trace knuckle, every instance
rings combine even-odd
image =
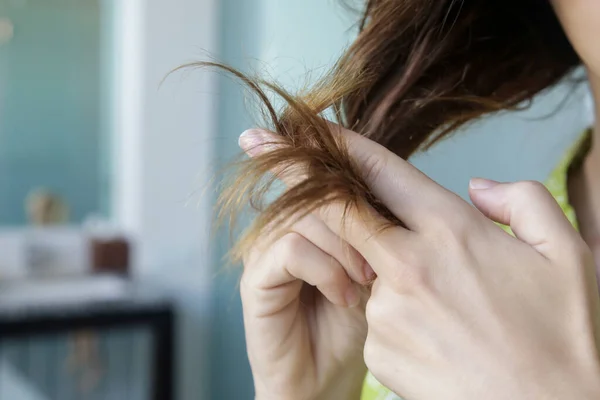
[[[378,322],[385,321],[387,316],[385,311],[385,307],[383,307],[379,304],[372,298],[366,303],[365,316],[367,322],[372,328],[376,328],[378,326]]]
[[[329,220],[335,213],[334,206],[332,202],[327,202],[323,204],[315,211],[320,218],[321,219],[325,221]]]
[[[244,270],[241,276],[239,285],[240,293],[242,297],[251,290],[259,289],[265,286],[265,282],[267,281],[268,272],[263,268],[249,268]]]
[[[592,251],[588,245],[581,239],[578,238],[576,239],[564,244],[566,252],[571,255],[572,261],[576,266],[586,268],[590,265],[594,265],[594,256]]]
[[[252,299],[256,299],[260,294],[264,286],[264,281],[266,280],[264,271],[260,270],[255,270],[251,271],[244,271],[240,277],[239,286],[239,292],[241,299],[243,305]]]
[[[377,181],[380,177],[382,173],[386,168],[388,164],[389,159],[383,154],[372,153],[372,154],[367,155],[363,158],[361,168],[363,172],[363,176],[366,181],[370,182]]]
[[[372,339],[372,335],[368,334],[365,343],[363,351],[363,355],[364,359],[366,365],[373,374],[377,373],[373,370],[377,368],[377,356],[376,347]]]
[[[476,224],[470,223],[465,221],[457,223],[448,233],[447,231],[446,239],[448,247],[460,253],[469,249],[470,245],[469,246],[470,239],[474,234],[476,230]]]
[[[423,256],[416,248],[412,248],[408,246],[405,246],[401,249],[396,250],[395,258],[397,261],[397,273],[401,276],[403,274],[402,270],[409,269],[420,268],[424,262],[423,261]]]
[[[521,196],[527,198],[545,196],[549,194],[547,188],[541,183],[537,181],[530,180],[518,182],[513,185],[513,192],[517,196]]]
[[[390,285],[395,291],[400,293],[417,291],[426,289],[430,284],[430,279],[427,262],[424,257],[426,253],[419,249],[419,245],[415,244],[413,247],[406,246],[401,249],[396,251],[393,258],[396,262],[396,266],[393,270],[390,276]]]
[[[252,248],[249,253],[245,258],[243,271],[240,281],[240,289],[247,288],[262,288],[267,286],[273,271],[274,267],[294,264],[306,252],[307,240],[301,235],[295,232],[291,232],[286,234],[272,245],[264,250],[257,247]]]
[[[392,284],[396,291],[401,292],[421,292],[429,290],[430,284],[430,278],[426,268],[422,266],[412,265],[402,265],[395,269],[392,278]]]
[[[320,205],[320,206],[316,211],[316,213],[322,221],[343,221],[344,212],[344,204],[337,200],[333,201],[327,201]]]
[[[427,225],[429,229],[423,233],[427,236],[428,241],[436,241],[443,240],[447,236],[453,234],[454,225],[449,217],[439,217],[435,218],[431,218]]]
[[[284,262],[287,260],[302,256],[303,252],[305,252],[307,240],[301,235],[295,232],[289,232],[278,241],[278,254],[280,259],[277,261]]]
[[[434,216],[433,215],[427,225],[431,228],[427,231],[436,237],[443,238],[450,236],[451,237],[455,236],[459,233],[468,232],[473,222],[471,210],[466,210],[461,207],[453,208],[450,213],[447,209],[445,213],[440,212]]]
[[[242,264],[244,271],[253,268],[259,258],[260,258],[261,250],[256,242],[255,242],[241,254],[241,258]]]
[[[440,248],[459,250],[459,251],[468,249],[471,238],[478,236],[481,226],[477,219],[472,217],[471,213],[457,213],[457,215],[450,217],[441,219],[432,231],[431,237],[432,241],[439,245]],[[439,247],[434,245],[434,248]]]

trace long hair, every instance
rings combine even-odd
[[[368,0],[363,13],[358,36],[328,73],[308,89],[295,93],[262,79],[247,76],[222,64],[200,63],[195,65],[221,68],[239,78],[258,98],[267,120],[265,127],[279,136],[277,142],[267,153],[234,164],[239,169],[220,196],[221,215],[234,219],[241,207],[250,204],[260,212],[231,254],[238,259],[264,230],[288,226],[293,219],[299,218],[330,202],[342,202],[347,208],[369,204],[393,224],[401,224],[371,193],[333,128],[323,116],[327,112],[334,116],[335,122],[374,140],[406,159],[419,150],[427,148],[469,122],[489,113],[526,107],[535,95],[557,83],[581,63],[567,39],[548,0]],[[265,202],[265,197],[278,176],[299,167],[304,171],[304,179],[286,190],[272,202]],[[274,93],[286,105],[278,110],[271,99]]]

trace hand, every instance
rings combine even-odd
[[[350,210],[344,224],[340,224],[342,211],[335,203],[319,213],[327,226],[362,254],[378,275],[366,311],[369,327],[364,356],[368,367],[379,381],[406,399],[600,399],[600,368],[598,346],[600,307],[591,252],[564,216],[558,205],[542,185],[529,182],[502,184],[481,180],[472,180],[471,195],[475,208],[435,183],[404,161],[373,142],[349,131],[344,131],[350,153],[367,173],[365,178],[372,191],[406,226],[380,229],[383,221],[374,211],[366,216]],[[508,235],[492,221],[510,225],[517,238]]]
[[[241,282],[241,293],[248,354],[254,379],[257,399],[359,399],[366,371],[362,355],[367,330],[364,312],[367,294],[360,284],[374,278],[374,273],[359,253],[336,235],[316,215],[309,215],[293,225],[285,235],[273,243],[272,238],[263,237],[244,258],[244,271]],[[239,143],[247,150],[253,147],[246,134]]]

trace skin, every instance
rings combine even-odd
[[[573,173],[569,178],[569,193],[570,201],[576,210],[581,234],[592,250],[595,256],[598,274],[600,277],[600,211],[600,183],[597,178],[600,167],[600,138],[600,87],[600,49],[594,40],[600,33],[600,4],[593,0],[553,0],[552,3],[559,18],[571,42],[583,61],[586,68],[595,105],[596,125],[593,134],[593,145],[581,168]]]
[[[365,178],[374,194],[409,227],[378,230],[378,215],[359,216],[351,212],[344,225],[340,224],[342,212],[334,204],[300,221],[275,243],[265,236],[245,258],[241,288],[248,353],[255,382],[256,399],[358,399],[367,366],[379,381],[406,399],[600,399],[600,363],[598,355],[600,308],[592,249],[597,251],[600,214],[600,188],[592,178],[600,166],[600,148],[594,146],[580,171],[573,177],[570,187],[579,219],[589,221],[580,234],[573,229],[543,185],[534,182],[500,183],[477,179],[470,182],[470,193],[474,207],[458,198],[382,147],[350,131],[340,130],[353,158],[370,173]],[[595,100],[600,100],[600,48],[594,40],[600,33],[600,3],[595,0],[556,0],[552,2],[569,36],[587,67]],[[256,146],[274,138],[267,132],[252,130],[240,137],[241,148],[252,149],[250,156],[269,149]],[[375,274],[378,275],[369,296],[357,286]],[[505,234],[494,222],[511,225],[517,238]],[[291,184],[302,176],[286,177]]]
[[[365,261],[359,253],[333,233],[317,216],[312,215],[295,224],[285,236],[268,246],[258,242],[253,251],[244,258],[244,271],[240,285],[248,354],[254,378],[256,399],[307,399],[358,398],[366,371],[363,352],[367,329],[365,310],[367,296],[355,282],[366,282],[372,271],[365,272]],[[265,243],[271,242],[265,237]]]

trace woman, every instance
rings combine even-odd
[[[475,209],[427,178],[398,156],[407,157],[441,127],[443,135],[482,113],[509,108],[556,82],[578,64],[545,15],[548,5],[541,1],[516,2],[506,9],[493,2],[423,1],[419,3],[431,13],[445,17],[430,30],[425,12],[404,20],[419,4],[413,1],[395,2],[395,8],[377,9],[384,2],[370,1],[366,15],[366,29],[389,28],[392,15],[418,45],[393,53],[394,45],[402,47],[395,30],[386,30],[386,59],[402,58],[402,72],[392,80],[395,87],[372,85],[391,74],[376,74],[339,95],[346,124],[363,135],[331,127],[334,144],[328,147],[353,161],[346,166],[361,177],[354,185],[370,193],[347,207],[336,197],[302,203],[309,193],[326,194],[337,187],[332,162],[320,162],[327,185],[321,188],[314,164],[275,172],[293,189],[292,195],[284,194],[275,208],[300,216],[281,236],[263,228],[244,250],[244,272],[241,287],[248,351],[258,399],[395,399],[397,395],[407,399],[600,399],[600,308],[592,250],[597,249],[600,226],[600,185],[597,178],[600,148],[584,140],[574,148],[576,163],[570,153],[551,178],[554,195],[572,202],[560,204],[573,224],[580,221],[580,236],[547,190],[532,182],[506,184],[480,179],[471,180],[470,193]],[[596,102],[600,100],[600,48],[595,39],[600,33],[600,3],[592,0],[553,0],[552,5],[587,72]],[[278,166],[273,157],[292,156],[298,137],[285,141],[269,132],[253,130],[241,135],[240,146],[263,166]],[[476,28],[501,30],[508,21],[532,36],[507,46]],[[540,39],[534,32],[539,28],[553,38],[542,45],[560,48],[552,55],[537,46],[531,63],[503,61],[506,57],[527,54]],[[483,62],[473,54],[498,57],[498,70],[505,74],[498,84],[481,79]],[[291,120],[311,117],[296,106],[274,130],[280,134]],[[484,15],[486,4],[500,20],[495,27],[491,19],[481,26],[476,17]],[[434,31],[445,31],[440,47],[428,48]],[[453,75],[451,59],[455,56],[464,63],[461,75]],[[303,133],[306,148],[327,137]],[[318,110],[329,103],[315,96],[306,102]],[[350,77],[353,70],[341,60],[340,75]],[[527,26],[515,21],[528,16],[541,25]],[[510,226],[516,237],[505,234],[495,223]],[[257,225],[266,228],[273,213]],[[367,34],[358,38],[368,48],[369,42]],[[499,48],[511,49],[511,53],[497,55]],[[310,214],[302,213],[303,205],[311,205]],[[362,285],[375,279],[370,291]],[[361,387],[368,368],[372,374]]]

